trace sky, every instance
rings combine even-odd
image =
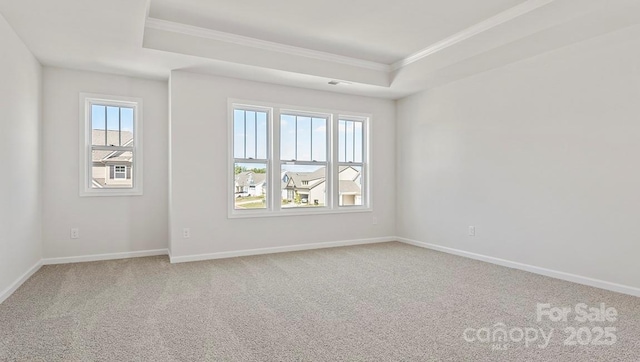
[[[98,105],[92,105],[92,129],[97,130],[102,130],[127,131],[133,133],[134,129],[133,120],[134,116],[134,112],[133,108],[117,107]],[[106,124],[104,123],[106,118]]]

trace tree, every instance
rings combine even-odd
[[[264,168],[256,168],[248,169],[244,166],[236,165],[234,169],[234,171],[236,175],[241,173],[244,172],[250,171],[257,174],[264,174],[266,173],[266,169]]]
[[[235,168],[235,174],[237,174],[247,171],[246,167],[236,165]]]
[[[297,190],[295,191],[294,202],[297,204],[301,204],[301,197]]]

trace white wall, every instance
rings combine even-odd
[[[45,258],[54,258],[160,249],[166,249],[168,244],[168,87],[166,82],[87,72],[45,67],[43,80],[44,94],[44,167],[43,172],[44,216],[43,225]],[[107,197],[79,197],[79,92],[138,97],[143,98],[144,196]],[[80,239],[70,239],[70,230],[73,226],[80,229]]]
[[[640,86],[640,27],[636,26],[478,75],[398,101],[398,213],[397,224],[399,235],[410,239],[640,288],[640,272],[638,261],[640,253]],[[476,226],[477,237],[466,236],[468,225]]]
[[[10,287],[39,262],[42,253],[41,228],[40,173],[41,145],[40,141],[41,125],[41,66],[0,14],[0,43],[2,47],[2,54],[0,58],[0,145],[0,231],[0,303]]]
[[[395,235],[395,169],[394,126],[395,108],[393,101],[329,93],[184,72],[174,70],[171,77],[171,198],[171,256],[182,256],[333,241],[381,237]],[[366,213],[236,219],[227,218],[228,198],[227,179],[228,175],[227,104],[228,98],[233,98],[317,108],[332,109],[372,114],[372,178],[374,213]],[[182,239],[182,230],[187,227],[191,229],[191,238]],[[379,225],[372,225],[373,215],[379,219]]]

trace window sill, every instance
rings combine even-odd
[[[293,210],[281,210],[277,212],[266,210],[248,210],[241,212],[232,212],[228,214],[228,219],[256,218],[277,217],[291,217],[300,216],[323,215],[340,214],[363,213],[368,213],[373,212],[373,209],[369,207],[345,207],[344,209],[314,210],[301,210],[297,209]]]
[[[142,196],[143,194],[142,190],[134,190],[128,189],[130,190],[106,189],[98,189],[100,190],[81,191],[79,195],[81,197],[107,197],[114,196],[112,197],[127,196]]]

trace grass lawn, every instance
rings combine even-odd
[[[246,197],[237,197],[236,199],[236,203],[241,202],[257,200],[264,200],[265,197],[263,196],[248,196]]]
[[[265,203],[261,202],[244,203],[239,205],[236,204],[236,207],[239,208],[243,208],[247,209],[252,208],[264,208],[266,207]]]

